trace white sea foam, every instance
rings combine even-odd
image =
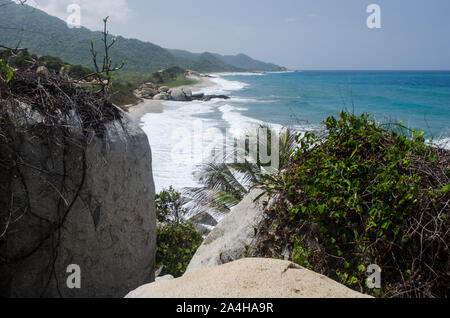
[[[227,94],[233,91],[240,90],[248,86],[247,84],[242,82],[236,81],[227,80],[220,77],[214,77],[209,80],[214,84],[210,86],[202,89],[194,93],[203,93],[206,95],[220,95]]]
[[[153,171],[157,192],[170,186],[179,189],[197,185],[193,173],[201,162],[202,157],[197,157],[200,148],[205,152],[215,143],[221,142],[222,139],[217,140],[220,132],[217,128],[229,126],[240,127],[251,121],[238,113],[232,114],[225,108],[226,115],[213,116],[213,112],[223,112],[219,109],[223,106],[224,100],[215,99],[208,102],[197,101],[191,102],[164,102],[164,113],[147,113],[141,120],[141,126],[148,136],[152,148],[153,158]],[[215,84],[200,91],[208,95],[228,94],[234,91],[245,88],[247,84],[236,81],[231,81],[217,77],[210,80]],[[195,132],[201,130],[201,140],[197,140]],[[235,111],[244,111],[244,108],[236,108]]]
[[[450,137],[443,137],[436,140],[432,140],[434,141],[428,140],[427,142],[433,146],[440,148],[441,148],[445,149],[450,150]]]
[[[164,113],[148,113],[143,117],[141,126],[148,136],[153,155],[153,171],[157,192],[170,186],[180,190],[185,187],[190,187],[198,185],[193,174],[201,163],[205,163],[212,148],[222,145],[225,141],[222,137],[225,129],[236,138],[240,137],[251,129],[264,123],[260,120],[244,115],[247,110],[245,103],[269,102],[252,98],[233,98],[229,100],[216,99],[206,102],[201,101],[187,102],[164,102]],[[229,80],[219,77],[211,78],[213,85],[199,91],[208,95],[229,95],[236,91],[244,89],[248,85],[242,82]],[[300,131],[313,130],[317,127],[303,125],[296,128]],[[282,129],[282,125],[270,124],[271,128],[278,132]]]
[[[264,76],[268,74],[266,73],[262,73],[244,72],[240,72],[232,73],[234,72],[230,72],[226,73],[221,73],[218,75],[223,76]]]

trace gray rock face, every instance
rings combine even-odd
[[[9,230],[8,245],[0,244],[0,297],[122,297],[129,291],[143,284],[154,281],[156,242],[156,222],[154,201],[155,191],[153,179],[151,151],[146,134],[124,114],[123,122],[113,121],[106,125],[106,131],[103,137],[92,135],[85,153],[85,166],[77,141],[81,132],[77,115],[70,119],[75,125],[71,128],[74,143],[66,145],[64,158],[60,149],[48,144],[45,136],[30,138],[30,133],[43,118],[24,106],[24,114],[11,114],[22,121],[16,133],[23,143],[15,145],[29,162],[35,162],[37,167],[54,171],[65,171],[69,187],[62,193],[51,189],[46,182],[53,181],[56,189],[61,184],[63,178],[57,175],[48,178],[39,171],[30,167],[22,167],[21,171],[27,187],[26,193],[19,180],[13,179],[11,190],[16,198],[15,204],[23,204],[28,196],[34,215],[26,214]],[[66,269],[73,264],[78,265],[81,270],[81,289],[70,289],[66,283],[70,274]],[[0,192],[0,218],[4,221],[5,204],[9,200]],[[61,218],[65,218],[62,228],[53,229]],[[11,176],[0,173],[0,181],[10,180]],[[66,215],[57,215],[61,210],[68,211]],[[80,184],[84,178],[84,184],[80,189]]]
[[[261,202],[264,198],[254,202],[255,199],[261,194],[261,190],[254,189],[214,228],[197,251],[190,263],[186,271],[188,273],[197,270],[216,266],[233,261],[244,255],[247,246],[251,246],[255,236],[255,229],[263,216],[264,208]]]
[[[159,93],[158,87],[154,84],[150,82],[143,84],[139,87],[139,88],[135,90],[135,95],[140,98],[151,99],[156,95]]]
[[[160,93],[156,95],[152,98],[155,100],[170,100],[170,95],[166,93]]]
[[[183,93],[184,93],[187,98],[192,98],[193,94],[191,90],[192,89],[186,88],[182,88]]]
[[[142,89],[142,97],[145,98],[151,98],[157,94],[158,94],[158,91],[156,89],[150,88],[146,88]]]
[[[170,91],[170,93],[172,98],[171,99],[175,101],[187,101],[188,99],[183,90],[178,88],[175,88]]]
[[[163,86],[159,88],[159,92],[162,93],[167,93],[169,91],[169,87],[165,86]]]
[[[190,218],[189,221],[190,221],[195,224],[202,224],[212,226],[216,226],[218,223],[214,217],[213,217],[209,214],[205,212],[203,212]]]
[[[211,231],[218,223],[215,218],[214,218],[209,214],[205,212],[203,212],[190,218],[189,221],[193,223],[194,227],[200,235],[204,236],[205,235],[209,234]]]

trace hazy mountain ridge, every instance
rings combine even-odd
[[[95,40],[97,50],[101,53],[101,32],[89,30],[83,27],[79,28],[69,29],[65,22],[42,11],[31,7],[11,4],[0,8],[0,43],[7,46],[15,47],[21,38],[20,47],[27,47],[30,52],[41,56],[46,55],[57,56],[72,64],[78,64],[92,68],[92,59],[90,51],[90,41]],[[284,69],[275,65],[254,60],[243,54],[236,56],[226,56],[210,53],[192,53],[187,51],[166,49],[152,43],[133,39],[127,39],[121,36],[117,36],[117,42],[111,51],[111,56],[115,62],[126,61],[125,72],[144,73],[149,73],[172,66],[178,66],[202,72],[228,72],[251,71],[277,71]]]

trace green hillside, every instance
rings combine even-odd
[[[286,70],[286,69],[274,64],[270,63],[266,63],[252,59],[252,58],[244,54],[239,54],[235,56],[229,55],[224,56],[217,54],[214,55],[225,64],[230,65],[234,67],[248,71],[264,71],[273,72]]]
[[[89,50],[91,40],[95,41],[98,51],[101,52],[101,33],[92,31],[85,28],[73,29],[68,28],[65,22],[44,12],[29,6],[24,6],[13,4],[0,7],[0,44],[12,47],[16,46],[20,38],[20,46],[27,48],[32,52],[40,56],[46,55],[57,56],[71,64],[92,67],[91,55]],[[117,35],[117,42],[111,52],[112,59],[118,63],[123,59],[127,63],[124,69],[124,73],[134,73],[147,74],[162,69],[174,66],[178,66],[202,72],[247,71],[251,70],[258,71],[266,71],[281,70],[281,68],[273,65],[255,61],[249,58],[253,62],[249,63],[234,63],[243,59],[238,57],[234,59],[211,53],[197,54],[179,50],[168,50],[154,44],[134,39],[127,39]],[[263,65],[271,65],[271,67],[264,69]]]

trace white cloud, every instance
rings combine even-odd
[[[27,4],[42,10],[65,21],[71,15],[68,11],[68,7],[73,4],[78,4],[81,9],[81,24],[86,27],[93,29],[99,29],[102,25],[102,19],[109,15],[111,21],[120,22],[126,21],[131,17],[132,13],[127,0],[28,0]]]
[[[285,22],[289,23],[293,23],[297,22],[298,19],[297,18],[289,17],[291,18],[287,18],[286,17]]]

